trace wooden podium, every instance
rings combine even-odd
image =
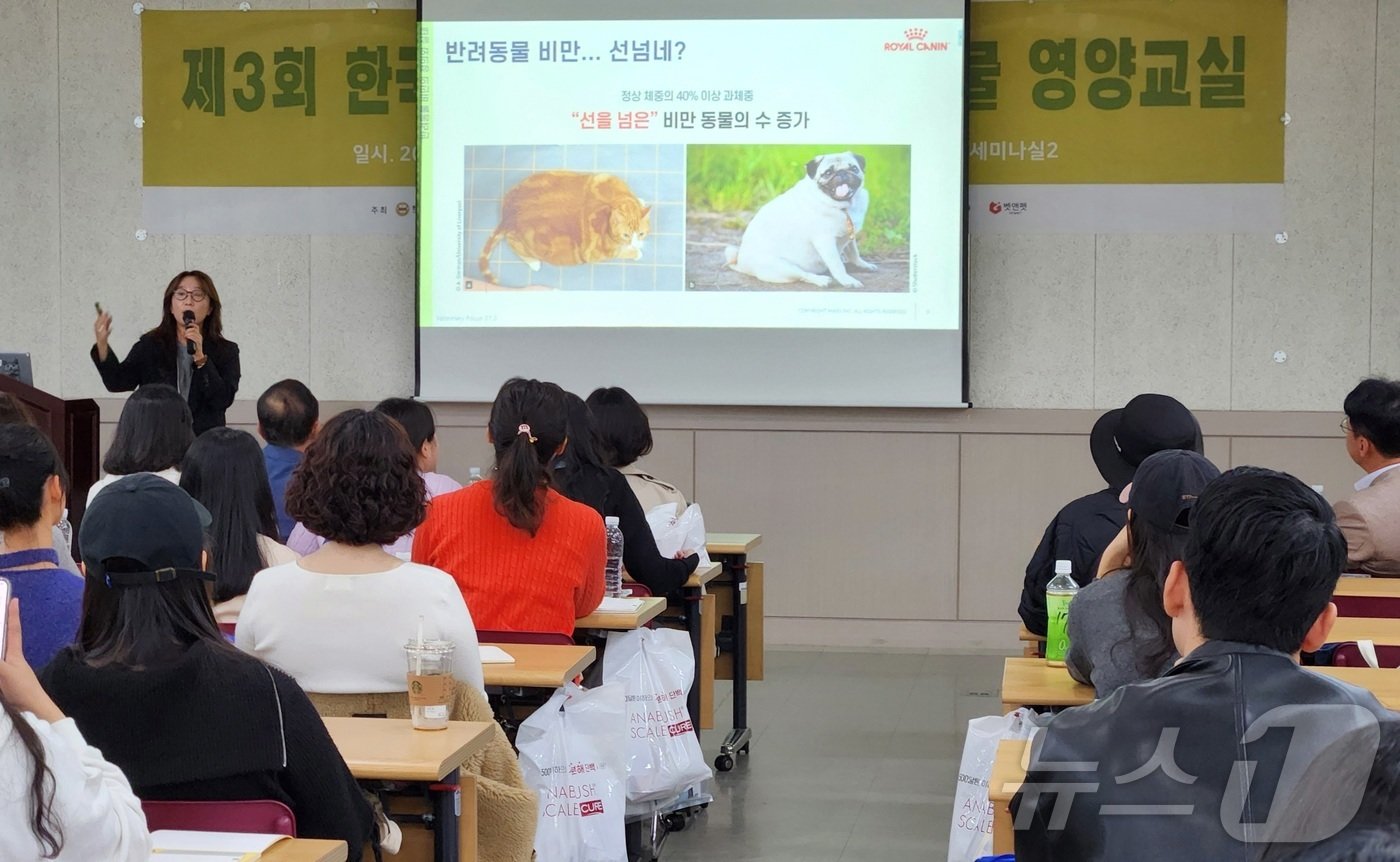
[[[37,425],[49,436],[63,461],[69,475],[68,505],[69,519],[76,537],[85,505],[88,491],[99,477],[99,407],[93,399],[64,400],[5,375],[0,375],[0,392],[8,393],[24,404],[33,416]]]

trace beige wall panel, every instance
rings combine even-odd
[[[1086,436],[978,435],[962,435],[960,510],[958,618],[965,620],[1018,620],[1017,610],[1025,569],[1047,525],[1065,503],[1105,486],[1093,463]]]
[[[1087,408],[1093,406],[1094,276],[1094,240],[1093,236],[988,234],[969,238],[969,343],[970,399],[976,407]]]
[[[653,451],[637,463],[639,467],[659,479],[676,486],[685,496],[688,501],[696,501],[695,461],[695,433],[688,430],[665,430],[653,428]]]
[[[58,9],[58,77],[61,135],[51,145],[58,149],[63,171],[58,188],[62,237],[60,305],[63,395],[70,398],[106,394],[88,356],[96,300],[114,315],[112,345],[123,357],[139,335],[159,322],[161,294],[172,275],[184,268],[184,239],[178,236],[152,236],[141,242],[134,237],[141,224],[141,134],[132,121],[140,112],[139,20],[128,3],[61,3]]]
[[[377,401],[385,397],[412,395],[414,375],[414,242],[412,236],[312,237],[310,240],[310,385],[320,399]],[[470,374],[472,369],[462,368],[461,374]]]
[[[707,529],[718,532],[756,532],[764,535],[761,556],[766,565],[765,602],[769,615],[901,619],[954,619],[956,612],[958,437],[939,434],[897,434],[702,432],[696,434],[696,495],[704,507]]]
[[[308,332],[309,328],[309,239],[304,236],[272,236],[238,237],[190,236],[186,239],[186,257],[189,268],[207,271],[216,284],[222,301],[225,335],[240,344],[241,381],[238,397],[255,401],[268,386],[287,377],[309,382]]]
[[[1333,0],[1289,4],[1288,109],[1292,117],[1286,138],[1287,244],[1278,244],[1271,235],[1236,237],[1232,401],[1233,409],[1334,410],[1342,395],[1370,366],[1372,168],[1376,93],[1376,0]],[[1286,363],[1273,361],[1276,350],[1287,354]]]
[[[1353,483],[1364,474],[1350,459],[1345,450],[1342,434],[1339,428],[1337,438],[1235,438],[1232,442],[1232,466],[1259,466],[1290,473],[1309,485],[1323,485],[1325,497],[1331,502],[1347,498],[1354,493]]]
[[[1121,406],[1138,393],[1147,391],[1171,394],[1195,410],[1230,408],[1232,236],[1106,235],[1097,238],[1094,350],[1094,406],[1101,410]]]
[[[1400,242],[1396,242],[1400,234],[1400,99],[1395,98],[1392,82],[1400,78],[1400,3],[1382,0],[1378,9],[1376,74],[1378,81],[1375,104],[1374,199],[1374,234],[1370,342],[1372,371],[1390,376],[1400,376]]]
[[[0,166],[0,200],[6,210],[0,256],[0,350],[31,353],[37,387],[61,393],[62,330],[59,313],[59,208],[56,193],[59,181],[58,135],[57,30],[57,0],[35,0],[31,2],[0,4],[0,79],[6,83],[0,90]]]
[[[445,426],[438,420],[439,458],[438,470],[463,483],[467,481],[472,467],[480,467],[484,475],[489,475],[493,461],[492,447],[486,442],[486,430],[484,426]]]

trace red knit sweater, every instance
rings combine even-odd
[[[450,573],[461,589],[477,630],[560,632],[571,636],[575,620],[594,611],[603,597],[606,541],[602,519],[593,509],[548,490],[543,520],[534,537],[510,524],[495,508],[489,479],[431,500],[427,517],[415,533],[412,560],[436,567]]]

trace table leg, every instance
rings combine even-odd
[[[458,770],[453,769],[441,782],[429,785],[434,820],[433,824],[434,836],[434,862],[459,862],[459,819],[462,793]],[[474,785],[473,785],[473,810],[475,806]]]
[[[468,773],[461,776],[460,784],[461,792],[461,801],[458,834],[460,862],[478,862],[478,838],[480,826],[477,807],[477,783],[474,775]]]
[[[714,765],[721,771],[728,771],[733,768],[735,753],[748,754],[751,732],[747,722],[747,559],[745,554],[736,554],[726,558],[723,563],[731,575],[733,602],[733,728],[722,744]]]
[[[701,651],[701,612],[703,588],[694,588],[686,587],[683,592],[686,609],[686,624],[696,662],[697,675],[693,681],[687,697],[687,707],[698,740],[700,735],[699,720],[699,693],[700,689],[698,673]]]

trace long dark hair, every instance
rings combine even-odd
[[[493,490],[494,507],[513,526],[535,536],[544,515],[544,491],[550,483],[551,467],[555,454],[567,440],[567,410],[563,390],[555,384],[513,377],[502,386],[493,404],[488,425],[496,456]]]
[[[260,448],[254,438],[244,431],[218,426],[195,439],[183,462],[180,486],[208,509],[212,517],[209,536],[212,543],[211,568],[216,573],[215,600],[221,602],[246,594],[256,573],[268,565],[259,542],[260,535],[277,541],[278,535],[275,507]]]
[[[1112,648],[1138,649],[1137,669],[1144,677],[1157,677],[1175,650],[1170,619],[1163,608],[1162,593],[1166,578],[1173,562],[1183,559],[1186,541],[1186,533],[1166,532],[1154,527],[1144,519],[1130,517],[1128,527],[1131,561],[1124,599],[1126,616],[1129,623],[1129,635]],[[1145,631],[1151,636],[1150,645],[1145,649],[1135,645],[1135,633]]]
[[[44,852],[43,859],[55,859],[63,849],[62,826],[52,809],[55,792],[55,782],[53,774],[47,764],[43,746],[35,730],[4,697],[0,694],[0,707],[9,719],[22,745],[27,751],[33,764],[33,772],[30,784],[30,827]]]
[[[87,578],[82,600],[81,619],[75,645],[77,657],[91,667],[118,665],[138,670],[202,641],[215,649],[237,650],[222,636],[214,616],[204,581],[188,575],[182,575],[168,581],[133,587],[113,587],[96,578]],[[139,561],[114,558],[102,562],[106,570],[113,573],[149,571],[148,567]]]
[[[157,472],[180,466],[194,438],[192,417],[188,404],[175,388],[165,384],[154,383],[141,386],[128,399],[120,415],[112,442],[103,461],[103,470],[110,475],[129,475],[142,472]]]
[[[567,442],[565,452],[554,462],[552,481],[558,491],[571,499],[591,505],[604,502],[607,493],[606,466],[598,452],[595,423],[588,405],[576,394],[565,391]]]
[[[162,316],[159,324],[146,334],[173,346],[178,340],[179,325],[170,310],[171,300],[181,281],[187,277],[195,278],[208,298],[210,309],[201,326],[205,340],[210,343],[223,340],[221,310],[221,301],[211,277],[202,271],[194,270],[180,272],[172,278],[164,292],[162,300]]]

